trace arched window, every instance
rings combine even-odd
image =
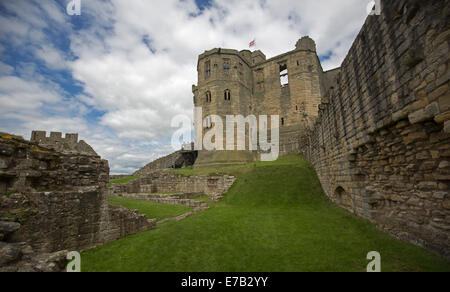
[[[211,94],[210,90],[209,92],[208,90],[206,93],[206,102],[209,103],[212,101]]]
[[[224,92],[224,100],[229,100],[227,101],[231,100],[231,91],[228,89],[227,88]]]

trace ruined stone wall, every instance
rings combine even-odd
[[[155,170],[159,170],[185,167],[193,165],[197,157],[197,151],[190,151],[180,150],[165,156],[157,159],[149,163],[140,169],[136,171],[133,175],[144,175]]]
[[[382,1],[382,14],[378,16],[369,16],[345,59],[335,80],[321,104],[318,121],[310,135],[302,137],[303,154],[313,163],[325,192],[336,203],[359,215],[369,219],[383,229],[396,236],[426,247],[448,257],[450,253],[450,143],[449,48],[450,30],[449,7],[446,1]]]
[[[99,156],[82,153],[64,153],[55,151],[41,146],[37,143],[15,138],[10,135],[5,134],[0,137],[0,181],[1,189],[5,192],[13,190],[21,192],[31,190],[37,191],[46,190],[72,190],[81,186],[86,186],[95,185],[99,183],[107,183],[109,176],[109,168],[107,160],[102,160]]]
[[[196,176],[183,176],[168,172],[155,171],[155,172],[149,173],[142,177],[125,184],[117,184],[112,186],[112,193],[116,194],[127,193],[202,193],[211,197],[219,196],[226,192],[231,186],[234,183],[235,177],[226,175],[222,176],[194,175]]]
[[[308,117],[315,117],[318,113],[317,107],[320,102],[321,95],[320,80],[322,73],[322,68],[316,53],[316,49],[314,41],[308,37],[300,39],[295,50],[272,58],[253,67],[254,93],[252,101],[252,109],[251,113],[257,115],[280,115],[280,127],[304,124]],[[280,84],[280,66],[286,66],[288,77],[288,84],[283,86]]]
[[[194,198],[203,195],[198,193],[178,194],[170,195],[172,194],[160,194],[138,193],[121,193],[117,196],[121,197],[133,199],[137,200],[141,200],[163,204],[172,205],[177,205],[196,208],[201,208],[209,206],[203,201],[201,200],[193,200],[186,197]]]
[[[109,180],[109,171],[108,162],[98,156],[62,153],[39,146],[36,142],[31,142],[8,135],[1,135],[0,140],[0,184],[2,188],[0,195],[0,222],[20,222],[20,228],[8,237],[10,242],[25,242],[33,248],[34,252],[52,252],[65,249],[74,250],[82,250],[102,244],[106,242],[118,239],[126,235],[154,228],[155,222],[147,219],[144,215],[140,215],[126,209],[109,206],[107,184]]]

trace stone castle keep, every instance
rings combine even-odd
[[[194,106],[202,108],[203,134],[213,126],[208,116],[217,115],[225,120],[226,115],[279,115],[280,155],[291,153],[301,154],[313,165],[326,195],[332,202],[354,214],[369,220],[382,230],[396,237],[424,247],[450,259],[450,103],[449,78],[450,6],[443,0],[382,1],[381,15],[368,16],[340,68],[324,72],[317,55],[315,42],[309,37],[300,38],[292,51],[269,59],[260,51],[213,49],[200,55],[198,59],[198,84],[193,86]],[[206,167],[244,163],[259,159],[257,151],[195,151],[183,149],[149,163],[134,174],[140,177],[125,184],[109,186],[109,165],[85,141],[78,141],[78,135],[53,132],[33,131],[30,140],[0,132],[0,261],[0,271],[53,271],[63,269],[67,250],[83,250],[116,240],[127,235],[155,228],[157,222],[126,208],[109,206],[108,194],[154,202],[183,205],[195,208],[189,215],[207,208],[206,203],[193,199],[200,195],[206,195],[213,201],[219,201],[236,180],[233,176],[204,175],[182,176],[160,170],[189,166]]]
[[[267,60],[265,55],[259,50],[252,52],[246,50],[240,51],[218,48],[206,51],[198,57],[198,85],[193,85],[194,105],[202,108],[202,120],[206,120],[206,126],[203,124],[203,133],[215,125],[208,120],[209,115],[218,115],[224,122],[227,115],[241,115],[245,117],[249,115],[268,115],[267,126],[270,130],[270,115],[279,115],[280,147],[280,154],[299,153],[299,139],[305,128],[312,126],[318,114],[318,106],[330,81],[336,73],[336,69],[324,73],[317,55],[315,42],[310,37],[303,37],[298,41],[294,50]],[[227,163],[246,162],[258,159],[256,153],[242,152],[232,155],[228,153],[200,151],[196,166],[201,167]],[[247,126],[246,133],[248,138],[249,130]],[[226,141],[224,133],[224,145]]]

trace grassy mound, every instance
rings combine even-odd
[[[317,178],[311,166],[298,156],[290,155],[273,162],[258,162],[242,166],[208,170],[213,173],[218,171],[238,175],[238,179],[221,202],[211,205],[210,209],[196,214],[178,222],[166,222],[157,229],[130,236],[99,248],[87,251],[82,254],[82,271],[91,271],[271,271],[365,271],[368,263],[366,256],[369,251],[378,251],[381,255],[381,271],[450,271],[450,263],[434,255],[423,249],[395,239],[376,229],[372,224],[331,204],[324,195]],[[189,175],[200,170],[185,170],[185,175]]]

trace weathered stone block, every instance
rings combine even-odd
[[[0,157],[0,169],[7,169],[9,167],[11,159],[6,157]]]
[[[413,124],[425,121],[431,119],[436,115],[439,113],[439,105],[435,102],[426,107],[426,108],[418,110],[408,115],[408,118],[412,125]]]
[[[445,161],[441,161],[439,164],[439,168],[441,168],[441,169],[449,167],[450,165],[449,161],[443,160]]]
[[[414,132],[407,135],[407,136],[403,138],[405,144],[407,145],[417,141],[424,140],[428,138],[428,135],[424,132]]]
[[[447,84],[444,85],[432,91],[428,96],[428,100],[431,102],[436,100],[443,95],[448,92],[449,88]]]
[[[439,101],[439,107],[441,112],[449,111],[450,109],[450,94],[447,94],[439,98],[438,103]]]
[[[0,256],[1,254],[0,261],[0,267],[1,267],[7,264],[18,260],[21,256],[21,250],[19,245],[17,244],[12,244],[1,242],[0,243]]]
[[[440,124],[445,122],[446,121],[450,120],[450,111],[446,111],[448,112],[445,112],[435,116],[434,119],[435,122]]]
[[[3,235],[8,235],[18,230],[19,230],[20,226],[21,226],[19,223],[13,222],[0,221],[0,233],[5,234]]]
[[[446,133],[450,133],[450,121],[446,121],[444,125],[444,130]]]
[[[3,143],[0,143],[0,153],[1,155],[10,156],[13,154],[14,150],[13,146]]]

